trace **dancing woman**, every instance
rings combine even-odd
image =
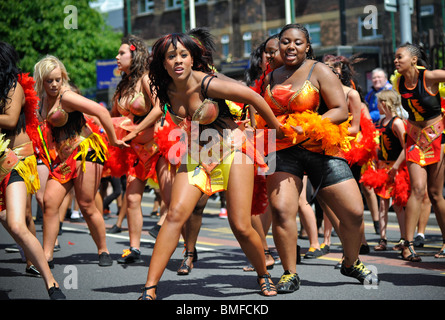
[[[402,255],[403,260],[418,262],[422,260],[416,253],[413,246],[414,234],[421,210],[422,199],[426,187],[444,240],[441,250],[434,257],[439,258],[445,258],[445,201],[443,196],[444,176],[444,146],[445,142],[444,127],[444,118],[441,106],[441,98],[439,92],[439,82],[445,82],[445,70],[427,70],[426,56],[422,49],[415,45],[407,43],[402,45],[397,49],[394,62],[398,75],[394,80],[394,88],[400,93],[403,107],[409,114],[407,123],[406,156],[407,165],[411,183],[411,193],[405,210],[406,216],[406,239]]]
[[[66,194],[74,187],[76,199],[89,228],[99,254],[99,266],[111,266],[112,262],[106,244],[105,224],[102,215],[94,203],[102,175],[103,165],[107,157],[107,147],[101,136],[93,132],[88,124],[84,114],[97,117],[106,131],[110,145],[123,147],[128,145],[122,141],[117,139],[108,110],[96,103],[72,91],[69,86],[69,78],[65,67],[59,59],[49,55],[38,62],[34,68],[34,75],[36,82],[36,90],[41,100],[44,110],[48,110],[46,117],[48,128],[48,148],[56,151],[57,157],[52,164],[44,195],[43,247],[46,257],[51,267],[54,265],[53,258],[54,247],[59,229],[59,216],[58,211]]]
[[[284,65],[270,73],[266,79],[266,88],[265,99],[274,113],[282,124],[287,137],[277,142],[276,171],[267,178],[269,201],[272,208],[274,241],[281,259],[284,273],[277,285],[278,292],[286,293],[298,290],[300,282],[296,269],[296,256],[297,230],[296,215],[298,211],[298,199],[301,192],[303,175],[307,173],[309,179],[318,192],[319,201],[332,209],[339,219],[345,256],[341,270],[342,274],[355,277],[361,282],[377,283],[377,278],[359,261],[358,256],[363,228],[363,205],[359,188],[346,161],[340,157],[340,147],[348,133],[348,112],[344,94],[339,80],[329,67],[314,60],[308,32],[301,24],[291,24],[285,26],[280,33],[280,53],[283,59]],[[263,124],[262,120],[258,118],[258,125]]]
[[[140,241],[143,224],[141,202],[144,189],[149,178],[159,182],[162,201],[168,205],[170,201],[171,187],[176,168],[169,163],[166,157],[162,156],[161,148],[155,136],[157,131],[161,129],[156,121],[162,117],[162,111],[157,105],[158,101],[151,95],[148,65],[149,53],[146,45],[141,38],[130,36],[123,39],[116,58],[119,69],[122,73],[122,78],[117,87],[113,99],[112,115],[121,117],[112,118],[118,135],[126,141],[130,141],[131,148],[127,149],[125,153],[126,158],[131,160],[127,174],[126,198],[127,202],[127,217],[130,240],[130,247],[117,262],[122,263],[129,263],[140,262]],[[152,124],[141,129],[141,125],[152,118]],[[166,120],[162,129],[170,125]],[[125,159],[115,159],[115,161],[125,161]]]
[[[31,96],[27,97],[25,92],[31,91],[35,94],[32,86],[25,88],[19,83],[29,76],[20,73],[17,64],[19,57],[12,45],[0,41],[0,85],[1,89],[0,96],[0,102],[1,156],[0,160],[1,172],[0,192],[1,196],[0,201],[0,220],[16,242],[24,251],[26,256],[35,266],[42,276],[51,299],[65,299],[65,295],[61,291],[48,265],[40,241],[31,233],[26,224],[26,210],[28,194],[33,193],[40,187],[32,141],[26,131],[26,125],[32,125],[27,122],[27,113],[35,117],[35,109],[25,110],[27,108],[33,108],[32,104],[27,106],[27,101]]]
[[[254,162],[245,152],[243,140],[235,137],[243,136],[242,129],[232,119],[224,99],[252,105],[265,118],[271,129],[277,130],[277,137],[282,138],[280,125],[262,98],[252,90],[241,84],[230,82],[214,77],[204,50],[190,37],[184,34],[168,34],[157,41],[153,47],[153,58],[150,64],[150,76],[153,86],[161,105],[167,105],[168,111],[176,123],[187,132],[188,139],[196,132],[191,126],[199,124],[199,133],[202,140],[206,140],[200,133],[214,133],[208,143],[200,141],[199,152],[189,152],[180,167],[174,181],[171,201],[166,219],[159,233],[152,256],[146,282],[141,299],[156,299],[156,288],[171,256],[176,248],[182,227],[191,214],[203,193],[211,194],[215,192],[226,190],[228,218],[231,227],[243,250],[257,272],[259,284],[264,295],[276,295],[276,290],[267,271],[260,238],[251,225],[251,208],[254,174]],[[202,160],[197,153],[202,154],[210,147],[218,158]],[[223,149],[228,152],[220,153]]]

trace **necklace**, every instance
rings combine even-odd
[[[290,78],[295,72],[296,71],[306,63],[307,59],[305,59],[298,67],[291,71],[291,73],[285,76],[286,79]]]

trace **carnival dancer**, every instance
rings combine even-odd
[[[407,166],[411,183],[411,193],[405,209],[406,217],[406,239],[402,254],[402,259],[418,263],[421,259],[416,253],[413,246],[414,234],[421,210],[421,205],[426,187],[444,240],[441,250],[434,257],[439,258],[445,258],[445,201],[443,196],[444,176],[445,169],[443,156],[445,139],[444,130],[444,120],[441,97],[439,93],[439,84],[445,81],[445,70],[427,70],[426,53],[417,45],[407,43],[400,46],[396,51],[394,63],[398,74],[393,79],[393,86],[401,96],[402,106],[408,113],[406,147],[405,145]]]
[[[405,216],[404,208],[406,205],[409,193],[409,179],[405,159],[405,139],[406,127],[402,115],[399,95],[394,90],[383,90],[377,93],[378,103],[378,107],[380,111],[381,117],[377,124],[377,128],[380,133],[377,164],[375,169],[371,167],[363,173],[361,181],[365,184],[374,188],[380,199],[379,207],[380,225],[380,237],[379,244],[373,248],[376,251],[384,251],[387,247],[387,238],[386,234],[389,206],[390,208],[390,200],[393,199],[393,207],[398,219],[400,228],[401,238],[405,239],[405,228],[404,224]],[[371,186],[368,182],[372,181]]]
[[[8,43],[0,42],[0,81],[2,89],[0,93],[0,126],[2,133],[0,139],[0,164],[2,168],[0,178],[0,220],[16,242],[24,251],[26,256],[35,266],[44,280],[50,299],[62,299],[66,298],[60,289],[48,265],[41,245],[38,239],[31,233],[26,224],[26,215],[28,194],[34,193],[40,186],[36,165],[36,159],[34,153],[33,143],[27,132],[27,126],[33,126],[32,119],[36,119],[36,108],[38,100],[33,87],[34,80],[26,74],[21,74],[17,66],[19,56],[13,47]]]
[[[123,37],[116,59],[118,67],[122,74],[122,78],[117,86],[113,99],[112,115],[117,134],[121,138],[130,143],[131,147],[127,149],[121,155],[110,160],[118,165],[129,161],[127,172],[123,172],[127,177],[126,197],[127,203],[127,218],[130,241],[130,246],[118,261],[120,263],[130,263],[141,262],[140,241],[143,223],[141,206],[142,196],[148,179],[152,179],[159,184],[162,201],[167,205],[170,201],[171,187],[177,167],[170,163],[166,155],[168,151],[168,133],[175,125],[168,118],[163,120],[162,127],[158,120],[163,116],[162,111],[155,96],[151,95],[148,64],[149,56],[148,49],[142,39],[134,36]],[[145,121],[153,120],[150,126],[144,126]],[[114,167],[110,162],[109,166]]]
[[[276,170],[267,179],[269,202],[272,208],[273,221],[272,225],[274,240],[282,262],[284,273],[277,285],[278,292],[285,293],[299,290],[300,280],[296,270],[296,258],[298,198],[301,192],[303,175],[307,173],[309,179],[316,190],[317,197],[335,213],[340,221],[340,231],[345,254],[341,270],[342,274],[356,278],[363,283],[378,283],[377,277],[363,265],[358,258],[363,228],[363,205],[359,188],[346,161],[341,158],[341,146],[348,134],[348,111],[340,81],[328,66],[315,62],[307,29],[299,24],[288,24],[280,31],[280,53],[284,61],[284,65],[270,73],[266,79],[266,88],[265,99],[282,125],[287,138],[276,141]],[[258,127],[264,127],[264,122],[258,118]]]
[[[271,129],[277,130],[277,137],[282,138],[282,133],[279,124],[262,98],[252,90],[241,84],[230,82],[214,77],[204,50],[190,36],[180,33],[165,35],[156,41],[153,47],[153,56],[150,66],[150,76],[153,86],[161,105],[166,105],[173,120],[187,134],[184,138],[190,150],[185,155],[174,181],[171,201],[166,219],[158,235],[148,271],[147,280],[140,299],[155,299],[157,286],[170,258],[177,246],[182,227],[191,214],[203,193],[209,194],[226,190],[228,218],[231,227],[242,248],[258,274],[258,281],[263,295],[276,295],[276,290],[267,271],[260,238],[250,224],[254,171],[254,161],[261,161],[247,145],[247,140],[242,131],[243,125],[239,126],[233,121],[225,99],[252,105],[267,121]],[[206,156],[210,150],[210,156]]]
[[[95,196],[98,190],[103,168],[103,164],[107,158],[107,148],[102,138],[90,128],[85,118],[84,113],[98,118],[106,132],[110,145],[125,147],[129,145],[117,139],[109,113],[106,109],[94,102],[70,90],[68,74],[64,65],[58,58],[48,55],[37,63],[34,68],[34,75],[36,83],[36,90],[44,107],[48,112],[46,118],[48,126],[48,149],[54,149],[58,155],[51,165],[50,178],[47,182],[44,197],[43,246],[48,263],[53,267],[53,251],[59,228],[59,219],[58,210],[66,194],[74,187],[76,199],[89,228],[99,254],[99,266],[109,266],[113,263],[106,245],[105,223],[102,215],[95,204]]]

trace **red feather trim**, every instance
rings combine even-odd
[[[265,213],[266,210],[268,205],[268,199],[266,185],[266,179],[265,175],[255,174],[254,181],[254,186],[252,202],[251,215],[259,215]]]
[[[255,80],[254,85],[250,87],[253,90],[259,94],[262,95],[264,94],[264,88],[261,87],[263,87],[266,75],[272,71],[272,70],[269,64],[267,64],[267,68],[266,69],[260,77],[259,79]]]
[[[375,169],[371,167],[368,167],[363,173],[359,182],[371,188],[377,189],[381,188],[385,185],[388,180],[389,176],[386,170],[384,169]]]
[[[409,174],[407,169],[406,164],[400,168],[399,169],[398,173],[395,178],[395,182],[393,192],[393,196],[394,202],[395,204],[400,206],[405,207],[409,198],[411,189],[410,188],[410,181]]]
[[[179,127],[173,122],[169,113],[166,113],[165,120],[162,127],[161,127],[155,132],[154,136],[160,152],[163,157],[168,160],[171,164],[178,165],[180,164],[182,156],[183,156],[183,152],[187,152],[187,149],[185,145],[178,148],[178,143],[181,143],[178,138],[173,141],[169,140],[169,135],[171,131],[175,129],[179,129]],[[170,149],[175,145],[176,154],[169,154]]]
[[[395,177],[394,181],[393,188],[390,195],[393,198],[394,204],[404,207],[406,206],[410,193],[410,183],[409,174],[405,163],[399,169]],[[362,183],[366,186],[373,188],[378,193],[385,188],[387,183],[389,179],[388,170],[386,169],[378,169],[376,170],[370,167],[362,174],[360,181]]]
[[[34,87],[35,82],[33,78],[29,76],[29,73],[23,73],[19,74],[18,81],[23,88],[25,96],[25,110],[26,132],[33,143],[35,155],[36,153],[41,159],[40,155],[44,155],[45,153],[41,139],[38,131],[39,121],[37,117],[39,99],[35,90]]]
[[[362,166],[369,161],[373,159],[377,159],[377,152],[378,144],[375,138],[377,137],[379,133],[372,121],[372,120],[366,117],[362,110],[360,121],[360,138],[351,142],[351,149],[345,152],[345,158],[350,165],[355,164]]]

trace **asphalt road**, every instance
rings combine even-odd
[[[205,306],[211,306],[208,316],[222,316],[230,313],[240,315],[262,314],[258,306],[265,305],[263,312],[270,315],[273,308],[276,312],[289,302],[307,302],[306,306],[314,306],[311,302],[321,300],[334,307],[339,303],[349,300],[362,301],[433,301],[445,299],[445,259],[433,258],[443,242],[433,213],[428,224],[425,247],[416,249],[424,261],[420,263],[412,263],[401,260],[397,251],[376,252],[371,248],[377,244],[379,237],[375,232],[368,212],[365,212],[365,233],[372,252],[361,256],[361,260],[370,268],[377,272],[381,282],[378,287],[367,287],[360,284],[357,280],[343,276],[334,267],[341,257],[341,246],[338,237],[332,237],[331,253],[316,259],[302,259],[302,263],[296,267],[301,279],[301,288],[293,293],[267,298],[260,295],[255,273],[241,270],[248,263],[229,227],[227,220],[218,218],[218,203],[210,200],[204,212],[203,223],[197,245],[198,260],[189,276],[178,276],[176,272],[182,260],[183,242],[178,243],[178,247],[171,259],[158,287],[158,300],[169,301],[167,314],[177,314],[192,312],[195,316],[208,317],[197,312],[206,312]],[[153,198],[152,194],[145,194],[143,204],[144,221],[141,250],[144,263],[132,265],[123,265],[115,262],[129,245],[127,229],[118,234],[107,234],[107,246],[115,263],[110,267],[99,267],[96,249],[85,223],[65,221],[63,225],[63,233],[59,238],[61,250],[54,253],[55,265],[53,272],[69,301],[134,301],[140,296],[140,289],[145,283],[151,254],[156,240],[147,232],[158,220],[147,216],[151,211]],[[3,227],[0,232],[0,301],[2,307],[7,300],[17,300],[40,301],[49,299],[42,280],[25,275],[25,265],[18,253],[7,253],[5,249],[14,246],[14,242]],[[389,247],[395,244],[400,237],[394,213],[390,213],[388,232]],[[276,284],[283,271],[281,265],[277,264],[270,272]],[[299,239],[303,256],[309,245],[308,241]],[[108,228],[117,220],[114,214],[111,219],[105,221]],[[42,239],[41,225],[37,225],[37,238]],[[274,246],[270,233],[267,238],[273,252]],[[227,304],[233,305],[231,310],[220,309]],[[243,305],[251,305],[250,310],[244,309]],[[194,306],[203,309],[189,309]]]

